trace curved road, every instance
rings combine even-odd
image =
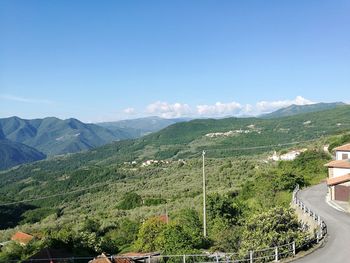
[[[298,195],[307,206],[322,217],[327,225],[328,229],[328,236],[325,245],[321,248],[299,260],[296,262],[306,262],[310,263],[317,262],[317,263],[324,262],[338,263],[343,262],[350,262],[350,215],[339,211],[331,207],[326,203],[325,198],[327,192],[327,188],[326,184],[320,184],[300,191]]]

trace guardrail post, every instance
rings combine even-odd
[[[295,241],[293,241],[292,246],[293,252],[293,256],[297,255],[296,254],[296,248]]]
[[[248,252],[250,253],[250,263],[253,263],[253,251]]]
[[[219,258],[217,254],[216,256],[216,262],[218,263],[219,262]]]
[[[183,263],[186,263],[186,255],[183,255]]]
[[[149,254],[148,259],[148,263],[151,263],[151,256]]]
[[[275,262],[278,262],[278,248],[276,245],[275,250]]]

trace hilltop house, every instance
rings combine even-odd
[[[335,148],[335,160],[332,161],[326,164],[328,168],[329,174],[327,182],[328,187],[329,191],[329,195],[331,200],[342,201],[349,201],[350,197],[350,143],[345,145]]]

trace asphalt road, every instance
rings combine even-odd
[[[331,263],[346,262],[350,262],[350,215],[339,211],[333,208],[326,203],[325,198],[327,192],[327,188],[326,184],[322,184],[300,191],[299,196],[307,206],[321,216],[326,223],[328,228],[328,234],[327,241],[324,246],[311,254],[295,262],[307,262],[311,263],[316,262],[327,262]]]

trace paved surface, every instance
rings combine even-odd
[[[307,262],[311,263],[318,262],[328,262],[332,263],[345,262],[350,262],[350,215],[346,213],[337,210],[331,207],[326,203],[325,198],[327,191],[327,187],[325,183],[300,191],[298,196],[299,196],[305,204],[322,217],[326,223],[328,228],[328,236],[327,241],[323,247],[295,262]]]

